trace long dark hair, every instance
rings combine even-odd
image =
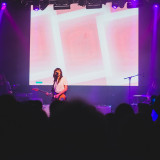
[[[57,78],[56,71],[58,71],[59,69],[60,73],[60,79],[59,77],[58,84],[63,76],[62,74],[62,70],[60,68],[56,68],[54,71],[53,75],[54,81],[53,85],[55,82],[56,82],[58,77]]]

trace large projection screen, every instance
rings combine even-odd
[[[106,86],[129,86],[129,81],[126,77],[134,76],[131,82],[131,86],[138,86],[138,12],[138,8],[131,9],[123,8],[114,9],[111,7],[111,3],[108,3],[100,9],[87,9],[76,4],[72,4],[70,10],[54,10],[53,5],[49,5],[45,10],[34,11],[31,7],[31,17],[30,40],[30,61],[29,84],[32,85],[53,85],[53,72],[55,68],[61,68],[63,72],[63,76],[67,78],[69,85]]]

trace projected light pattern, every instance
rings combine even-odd
[[[122,9],[114,10],[111,4],[107,4],[100,9],[96,9],[88,10],[73,3],[70,10],[53,10],[52,5],[47,7],[45,10],[36,12],[31,9],[31,27],[30,50],[30,85],[37,85],[37,82],[42,82],[41,85],[52,85],[53,81],[52,75],[55,68],[60,67],[68,81],[69,85],[101,85],[126,86],[130,83],[123,78],[139,74],[138,73],[138,9],[127,9],[126,6]],[[138,85],[138,76],[132,79],[131,85]]]

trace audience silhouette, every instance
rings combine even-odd
[[[74,100],[62,102],[60,101],[55,101],[50,104],[50,116],[48,117],[46,113],[42,109],[42,103],[39,101],[30,101],[32,100],[21,102],[17,101],[13,95],[2,95],[0,98],[0,105],[1,109],[0,116],[0,126],[1,130],[0,135],[2,153],[6,158],[13,159],[53,159],[58,157],[60,159],[68,158],[79,159],[90,159],[94,158],[99,159],[105,158],[114,160],[118,158],[121,159],[142,159],[153,158],[154,156],[158,156],[159,150],[156,146],[160,144],[160,115],[156,122],[153,121],[151,115],[152,109],[154,108],[158,115],[160,114],[160,96],[157,96],[155,103],[152,105],[141,103],[138,104],[138,113],[135,113],[130,105],[126,103],[119,104],[114,113],[110,113],[105,115],[97,111],[95,107],[81,100]]]

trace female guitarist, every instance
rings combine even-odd
[[[54,71],[53,76],[54,79],[52,88],[51,93],[48,93],[47,91],[46,95],[53,95],[52,99],[53,101],[56,100],[65,101],[66,99],[66,93],[68,89],[68,84],[66,78],[64,78],[62,74],[62,70],[60,68],[56,68]]]

